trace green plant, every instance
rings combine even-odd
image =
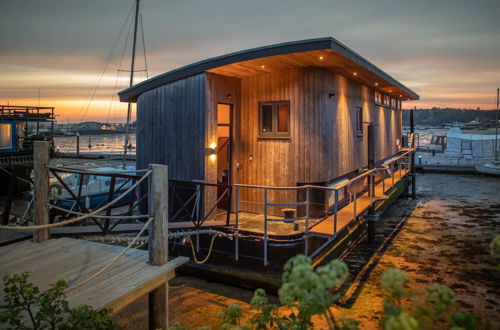
[[[342,318],[337,321],[329,307],[341,296],[332,293],[333,288],[338,285],[347,278],[348,270],[346,264],[337,260],[315,269],[311,266],[311,259],[303,255],[299,255],[288,260],[284,267],[282,278],[283,283],[278,292],[281,305],[270,304],[264,289],[257,289],[251,301],[252,308],[258,312],[249,320],[250,324],[241,325],[241,310],[239,305],[230,305],[226,311],[219,312],[218,316],[223,321],[219,329],[305,329],[313,327],[312,318],[314,314],[324,317],[330,329],[358,329],[358,323],[355,319]]]
[[[462,310],[458,310],[458,305],[455,300],[453,291],[444,285],[437,283],[432,284],[428,286],[423,290],[419,291],[408,289],[407,284],[410,280],[407,274],[398,269],[389,269],[384,273],[381,283],[382,288],[388,291],[388,295],[384,300],[384,316],[381,322],[383,329],[389,330],[404,329],[402,330],[424,329],[441,328],[466,329],[477,329],[481,327],[481,322],[473,316]]]
[[[497,235],[492,241],[489,245],[490,254],[492,258],[499,259],[500,259],[500,235]],[[499,262],[496,267],[500,270],[500,262]]]
[[[110,312],[106,310],[96,311],[89,306],[79,306],[71,309],[65,299],[64,292],[68,286],[65,281],[60,280],[51,285],[46,291],[40,292],[39,288],[28,282],[29,272],[24,272],[20,274],[6,275],[3,277],[4,285],[5,301],[7,305],[5,310],[0,313],[0,321],[2,325],[7,325],[12,329],[59,329],[63,330],[78,329],[119,329],[119,327],[110,320]]]

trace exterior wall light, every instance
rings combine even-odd
[[[217,146],[215,142],[212,142],[209,146],[207,152],[211,161],[215,161],[217,156]]]

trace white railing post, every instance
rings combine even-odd
[[[235,258],[237,262],[239,259],[239,233],[238,235],[239,229],[239,188],[236,184],[235,187],[235,236],[236,234],[235,241]]]
[[[310,187],[306,188],[306,216],[305,223],[306,227],[305,230],[304,253],[307,257],[308,253],[308,229],[310,213]]]
[[[268,252],[267,247],[268,249],[267,243],[268,239],[267,230],[267,212],[268,192],[268,188],[264,188],[264,266],[268,266]]]
[[[334,192],[335,193],[335,197],[334,212],[334,229],[333,234],[335,235],[337,231],[337,220],[338,202],[338,191],[336,188]]]

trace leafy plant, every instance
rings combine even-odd
[[[492,241],[489,246],[490,253],[491,257],[497,259],[497,260],[500,259],[500,235],[497,235]],[[496,266],[499,271],[500,269],[500,261]]]
[[[110,312],[106,310],[98,311],[89,306],[84,305],[74,308],[70,308],[64,296],[64,292],[68,286],[64,280],[60,280],[51,285],[46,291],[40,292],[39,288],[28,282],[29,272],[24,272],[20,274],[6,275],[3,277],[4,285],[5,301],[7,305],[5,310],[0,313],[0,323],[12,329],[59,329],[63,330],[78,329],[120,329],[117,325],[113,323],[110,317]]]
[[[481,322],[473,316],[462,310],[458,310],[458,305],[455,300],[453,291],[444,285],[437,283],[431,284],[421,291],[416,291],[409,289],[406,285],[410,280],[407,274],[398,269],[389,269],[384,273],[381,283],[382,288],[388,291],[388,295],[384,300],[384,317],[381,322],[382,328],[388,330],[403,329],[408,330],[440,328],[467,329],[477,329],[482,326]]]

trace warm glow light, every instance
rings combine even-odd
[[[392,93],[392,90],[389,90],[389,93]]]
[[[209,146],[209,148],[215,150],[217,146],[215,142],[212,142]]]
[[[322,60],[325,58],[322,56],[320,56],[319,59]]]
[[[216,160],[216,154],[210,154],[209,158],[212,162]]]
[[[261,65],[261,68],[265,68],[265,65]]]
[[[375,82],[375,86],[378,86],[378,82]]]
[[[354,72],[353,75],[356,76],[357,76],[357,72]]]

